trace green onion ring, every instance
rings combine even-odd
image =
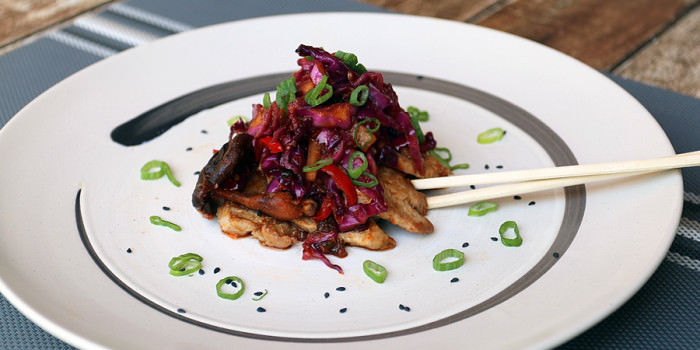
[[[363,106],[367,102],[369,95],[369,89],[367,85],[360,85],[353,90],[350,96],[349,101],[350,104],[356,106]]]
[[[513,247],[518,247],[522,245],[522,238],[519,232],[519,229],[517,225],[514,221],[506,221],[500,226],[499,231],[499,236],[500,234],[502,244],[506,246]],[[515,238],[505,238],[505,234],[509,229],[513,229],[515,234]]]
[[[434,270],[439,271],[447,271],[456,269],[460,267],[464,264],[465,260],[464,253],[455,249],[445,249],[436,255],[433,259],[433,266]],[[444,262],[449,259],[456,259],[450,261]]]
[[[447,148],[440,148],[436,147],[435,149],[428,151],[428,153],[438,159],[439,162],[444,166],[448,168],[450,168],[450,166],[449,162],[451,161],[452,157],[451,151]],[[444,157],[437,152],[443,152],[447,154],[447,157]]]
[[[375,176],[370,173],[366,171],[364,171],[361,176],[363,175],[367,177],[372,181],[368,182],[365,182],[359,181],[359,177],[356,179],[350,178],[353,184],[364,187],[366,187],[370,188],[376,186],[379,182]]]
[[[245,288],[244,282],[240,278],[236,276],[231,276],[221,279],[216,285],[217,295],[222,298],[231,300],[235,300],[242,296],[244,292]],[[230,284],[231,282],[235,282],[240,285],[240,289],[234,293],[226,293],[221,290],[222,286],[225,284]]]
[[[333,87],[327,83],[328,76],[324,75],[321,81],[313,88],[306,93],[304,98],[307,104],[313,106],[317,106],[327,101],[333,94]],[[326,93],[322,95],[323,90],[327,90]]]
[[[367,132],[371,134],[373,134],[378,131],[381,125],[380,121],[376,118],[369,118],[361,121],[357,123],[354,129],[353,139],[358,147],[358,148],[363,149],[367,146],[368,143],[372,142],[371,140],[364,144],[360,144],[358,140],[358,131],[360,126],[366,123],[373,122],[377,125],[373,128],[369,128],[365,130]]]
[[[497,128],[492,128],[485,131],[477,135],[477,142],[480,144],[487,144],[495,142],[501,140],[506,132],[502,128],[496,127]]]
[[[152,224],[167,227],[175,231],[181,231],[181,227],[178,225],[168,221],[164,220],[158,216],[151,216],[150,215],[149,220]]]
[[[412,106],[407,107],[407,111],[411,117],[421,122],[425,122],[429,120],[429,115],[427,111],[421,111],[417,108]]]
[[[146,180],[153,180],[158,179],[166,175],[170,182],[179,188],[180,183],[175,179],[168,164],[166,162],[157,160],[153,160],[146,163],[141,169],[141,179]]]
[[[347,170],[348,174],[352,179],[356,179],[361,176],[368,166],[368,161],[364,153],[360,151],[355,151],[349,155],[347,166]],[[356,158],[360,158],[362,162],[359,166],[355,167],[354,164]]]
[[[302,170],[304,171],[302,172],[311,172],[319,170],[324,167],[333,163],[333,160],[330,158],[325,158],[327,159],[322,159],[309,166],[304,166]]]
[[[192,253],[186,253],[177,257],[173,257],[170,261],[168,265],[170,269],[170,274],[174,276],[182,276],[187,275],[199,270],[201,266],[202,257],[196,254]]]
[[[366,275],[376,282],[380,284],[384,282],[387,276],[387,271],[385,267],[370,260],[365,260],[363,263],[363,269]]]
[[[459,164],[453,165],[448,168],[451,170],[451,171],[461,169],[469,169],[470,165],[467,163],[461,163]]]
[[[498,204],[493,202],[480,202],[470,206],[468,214],[470,216],[482,216],[490,212],[494,211],[498,209]]]
[[[231,118],[227,121],[227,125],[230,127],[234,124],[240,121],[246,122],[247,121],[246,117],[245,117],[241,115],[238,115]]]
[[[252,298],[253,301],[259,301],[263,299],[268,293],[268,291],[269,290],[265,289],[264,293],[261,295],[257,297]]]
[[[291,77],[281,82],[277,87],[276,100],[278,106],[282,111],[286,113],[288,104],[295,100],[297,91],[296,86],[296,81],[294,77]]]
[[[270,95],[269,93],[265,93],[265,94],[263,97],[263,106],[266,110],[267,109],[269,108],[271,104],[271,100]]]

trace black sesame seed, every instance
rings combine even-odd
[[[477,186],[473,185],[468,186],[471,188],[469,189],[476,189],[476,187]]]
[[[411,311],[410,307],[407,306],[403,309],[407,312],[410,312]]]
[[[462,245],[463,248],[465,248],[469,246],[469,243],[468,242],[464,242]]]
[[[256,308],[257,312],[263,313],[261,312],[266,312],[266,309],[262,307],[258,307],[257,310]]]
[[[484,167],[485,170],[489,170],[490,166],[487,164],[485,164]]]
[[[214,272],[215,275],[217,273],[220,272],[221,269],[218,267],[216,267],[213,272]]]
[[[560,256],[561,255],[557,252],[554,252],[553,255],[554,258],[559,258]]]
[[[203,129],[201,131],[202,134],[206,134],[209,132],[207,130]]]
[[[347,310],[347,308],[342,308],[338,311],[341,313],[345,313]]]
[[[192,147],[188,147],[187,146],[186,151],[188,151],[188,152],[193,150],[193,148]]]
[[[491,237],[489,238],[493,241],[497,241],[499,239],[496,237]]]
[[[347,288],[340,286],[342,287],[337,287],[336,290],[339,291],[345,291],[346,289]]]
[[[522,198],[521,196],[517,195],[516,195],[512,198],[516,200],[521,200]]]
[[[505,130],[503,130],[502,135],[505,135],[507,131]]]
[[[405,310],[405,306],[403,304],[399,304],[399,309],[401,310]]]
[[[198,273],[200,274],[198,275],[204,275],[205,271],[203,269],[199,269]]]
[[[234,281],[233,281],[230,283],[232,287],[236,288],[238,287],[236,282]]]
[[[180,307],[179,309],[178,307],[177,312],[183,314],[187,312],[183,309],[181,308]]]
[[[256,213],[256,214],[258,217],[262,216],[262,212],[261,210],[257,210]]]
[[[497,165],[496,168],[499,169],[503,169],[503,165]]]
[[[417,81],[418,80],[421,80],[425,78],[421,75],[420,75],[416,76]]]
[[[230,284],[234,281],[231,279],[226,279],[225,283],[228,284]]]
[[[264,293],[262,292],[258,291],[253,294],[256,296],[260,296]]]
[[[170,209],[170,207],[164,206],[161,208],[165,211],[169,211]]]
[[[132,253],[132,249],[131,248],[127,248],[126,252],[128,253]]]
[[[459,278],[455,277],[451,279],[450,282],[453,283],[459,282]]]
[[[183,266],[182,268],[179,269],[180,272],[182,272],[186,270]]]
[[[531,201],[527,204],[530,206],[532,206],[536,204],[536,202],[535,201]]]
[[[324,294],[324,298],[327,298],[325,299],[329,298],[330,294],[329,292],[325,292]]]

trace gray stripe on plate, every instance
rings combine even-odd
[[[117,53],[118,51],[110,48],[84,39],[75,35],[61,31],[55,31],[47,35],[47,38],[91,54],[101,57],[108,57]]]

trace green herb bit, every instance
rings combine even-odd
[[[449,167],[450,170],[452,171],[460,169],[467,169],[471,166],[467,163],[461,163]]]
[[[456,269],[460,267],[464,264],[465,260],[464,253],[455,249],[445,249],[436,255],[433,259],[433,266],[434,270],[439,271],[447,271]]]
[[[216,291],[218,296],[225,299],[234,300],[238,299],[239,297],[243,295],[245,288],[244,282],[240,278],[236,276],[230,276],[222,279],[216,284]],[[229,293],[222,291],[223,285],[230,285],[234,282],[239,286],[240,286],[238,290],[234,293]]]
[[[414,129],[419,143],[423,143],[425,140],[425,136],[423,132],[419,122],[418,119],[409,116],[409,119]]]
[[[188,275],[197,271],[201,268],[202,257],[196,254],[192,253],[186,253],[177,257],[173,257],[170,261],[168,265],[170,269],[170,274],[177,277],[181,276]]]
[[[363,106],[367,102],[369,95],[369,89],[367,85],[360,85],[354,89],[351,93],[349,100],[349,104],[356,106]]]
[[[368,161],[364,153],[360,151],[355,151],[351,153],[348,159],[347,166],[348,175],[353,179],[356,179],[361,176],[368,166]],[[359,157],[361,164],[356,167],[355,162]]]
[[[448,168],[450,168],[450,164],[449,163],[452,159],[452,155],[450,150],[447,148],[442,147],[437,147],[434,149],[429,151],[428,153],[434,157],[437,158],[440,163],[444,166]],[[444,156],[439,153],[441,153],[445,154]]]
[[[370,260],[365,260],[363,263],[363,269],[366,275],[376,282],[380,284],[384,282],[387,276],[387,271],[385,267]]]
[[[302,172],[311,172],[319,170],[324,167],[333,163],[333,160],[330,158],[325,158],[327,159],[322,159],[309,166],[304,166],[302,170],[304,171]]]
[[[470,206],[468,214],[470,216],[482,216],[490,212],[494,211],[498,209],[498,204],[493,202],[480,202]]]
[[[501,140],[505,134],[505,132],[502,128],[496,127],[497,128],[492,128],[485,131],[477,135],[477,142],[480,144],[487,144],[495,142]]]
[[[227,121],[227,125],[230,127],[234,124],[240,121],[247,122],[247,120],[244,116],[240,115],[238,115],[231,118]]]
[[[170,182],[179,187],[181,184],[175,179],[169,166],[166,162],[157,160],[153,160],[146,163],[141,169],[141,179],[146,180],[153,180],[158,179],[166,175]]]
[[[363,65],[358,63],[358,57],[354,54],[345,52],[337,50],[334,55],[338,58],[342,60],[346,65],[360,75],[368,71]]]
[[[323,75],[322,80],[313,88],[306,93],[304,97],[307,104],[313,106],[317,106],[327,101],[333,94],[333,89],[331,85],[326,83],[329,76]],[[325,94],[322,94],[323,90],[327,90]]]
[[[164,220],[158,216],[151,216],[150,215],[149,220],[152,224],[167,227],[175,231],[181,231],[181,227],[171,222]]]
[[[253,301],[259,301],[263,299],[268,293],[268,291],[269,290],[265,289],[264,293],[259,296],[252,298]]]
[[[265,93],[263,97],[263,106],[266,110],[267,109],[269,108],[271,104],[271,100],[270,95],[269,93]]]
[[[297,91],[296,86],[296,81],[294,77],[289,77],[291,78],[285,80],[280,83],[277,87],[276,101],[278,106],[282,111],[286,112],[288,104],[295,100]]]
[[[421,122],[425,122],[429,120],[429,113],[426,111],[422,111],[417,108],[413,106],[408,106],[407,111],[411,117]]]
[[[499,231],[499,236],[500,234],[502,244],[506,246],[513,247],[518,247],[522,245],[522,238],[519,231],[518,225],[513,221],[506,221],[500,226]],[[512,229],[513,233],[514,231],[515,237],[513,238],[506,238],[505,236],[507,232]]]
[[[351,182],[356,185],[358,186],[370,188],[375,186],[380,183],[379,182],[377,178],[373,175],[372,174],[367,172],[368,171],[364,171],[357,179],[350,178]],[[369,182],[360,181],[360,176],[364,176],[369,179]]]

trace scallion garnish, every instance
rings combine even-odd
[[[357,179],[350,178],[353,184],[364,187],[366,187],[370,188],[376,186],[379,182],[377,178],[373,175],[372,174],[367,172],[368,171],[364,171]],[[369,178],[370,182],[366,182],[360,181],[360,176],[364,176],[368,178]]]
[[[433,268],[437,271],[447,271],[456,269],[460,267],[464,264],[465,260],[464,253],[455,249],[445,249],[436,255],[433,259]]]
[[[516,247],[521,246],[522,242],[522,238],[519,232],[518,225],[513,221],[506,221],[500,226],[499,231],[499,236],[500,234],[502,244],[506,246]],[[510,238],[505,237],[506,233],[512,229],[516,237]]]
[[[387,271],[385,267],[370,260],[365,260],[363,263],[363,269],[366,275],[376,282],[380,284],[384,282],[387,276]]]
[[[173,257],[170,261],[168,265],[170,269],[170,274],[174,276],[182,276],[187,275],[193,273],[197,271],[201,268],[202,257],[196,254],[192,253],[186,253],[177,257]]]
[[[242,296],[244,292],[245,288],[244,282],[240,278],[236,276],[231,276],[221,279],[216,285],[217,295],[222,298],[231,300],[235,300]],[[234,293],[229,293],[222,291],[223,285],[230,285],[234,282],[239,286],[240,286],[238,290]]]
[[[322,159],[309,166],[304,166],[302,170],[304,171],[302,172],[311,172],[319,170],[324,167],[333,163],[333,160],[330,158],[325,158],[327,159]]]
[[[361,64],[358,63],[358,59],[356,55],[351,53],[348,53],[338,50],[334,55],[343,61],[346,65],[359,74],[363,74],[363,73],[367,72],[366,68]]]
[[[327,83],[328,76],[323,74],[322,80],[313,88],[306,93],[304,98],[305,98],[306,103],[312,106],[317,106],[327,101],[333,94],[333,89],[331,85]],[[323,90],[327,90],[325,94],[322,94]]]
[[[366,103],[369,96],[369,89],[367,85],[360,85],[353,90],[350,96],[349,101],[350,104],[356,106],[362,106]]]
[[[408,117],[414,129],[419,143],[423,143],[425,140],[425,136],[420,126],[420,123],[418,119],[412,117]]]
[[[506,132],[502,128],[496,127],[497,128],[492,128],[481,133],[477,137],[477,142],[480,144],[486,144],[495,142],[501,140]]]
[[[295,100],[297,91],[296,86],[296,81],[294,77],[289,77],[291,78],[285,80],[280,83],[277,87],[276,101],[278,106],[282,111],[286,111],[288,104]]]
[[[425,122],[429,120],[429,115],[427,111],[422,111],[415,107],[411,106],[407,107],[407,111],[411,117],[421,122]]]
[[[175,231],[181,231],[181,227],[178,225],[168,221],[164,220],[158,216],[151,216],[150,215],[149,220],[152,224],[167,227]]]
[[[461,169],[467,169],[471,166],[467,163],[461,163],[449,167],[449,168],[451,171]]]
[[[470,216],[482,216],[490,212],[494,211],[498,209],[498,204],[493,202],[480,202],[470,206],[468,214]]]
[[[448,148],[440,147],[436,147],[435,149],[428,151],[428,155],[429,154],[438,159],[439,162],[445,167],[451,170],[463,169],[467,169],[471,166],[467,163],[462,163],[454,165],[450,165],[450,161],[452,160],[452,156],[451,152]],[[440,154],[440,153],[446,154],[444,156]]]
[[[268,291],[269,290],[265,289],[264,293],[263,293],[260,295],[254,298],[251,299],[254,301],[259,301],[263,299],[268,293]]]
[[[368,161],[364,153],[360,151],[355,151],[351,153],[348,159],[347,166],[348,175],[353,179],[356,179],[361,176],[368,166]],[[359,158],[362,164],[355,166],[355,160]]]
[[[141,179],[148,180],[160,179],[165,174],[171,182],[172,183],[179,188],[180,184],[174,177],[169,166],[166,162],[157,160],[153,160],[146,163],[141,169]]]
[[[374,133],[378,131],[381,125],[380,121],[376,118],[370,118],[359,121],[356,125],[354,129],[353,136],[355,143],[360,149],[365,150],[374,142],[375,138]],[[372,128],[365,128],[363,131],[370,134],[370,138],[367,142],[361,143],[359,137],[358,133],[361,126],[368,123],[374,123],[375,126]]]
[[[269,93],[265,93],[265,94],[263,97],[263,106],[266,110],[267,109],[269,108],[271,104],[271,100],[270,95]]]
[[[227,121],[228,126],[231,127],[231,126],[239,121],[241,121],[246,122],[247,120],[244,116],[238,115],[231,118]]]

